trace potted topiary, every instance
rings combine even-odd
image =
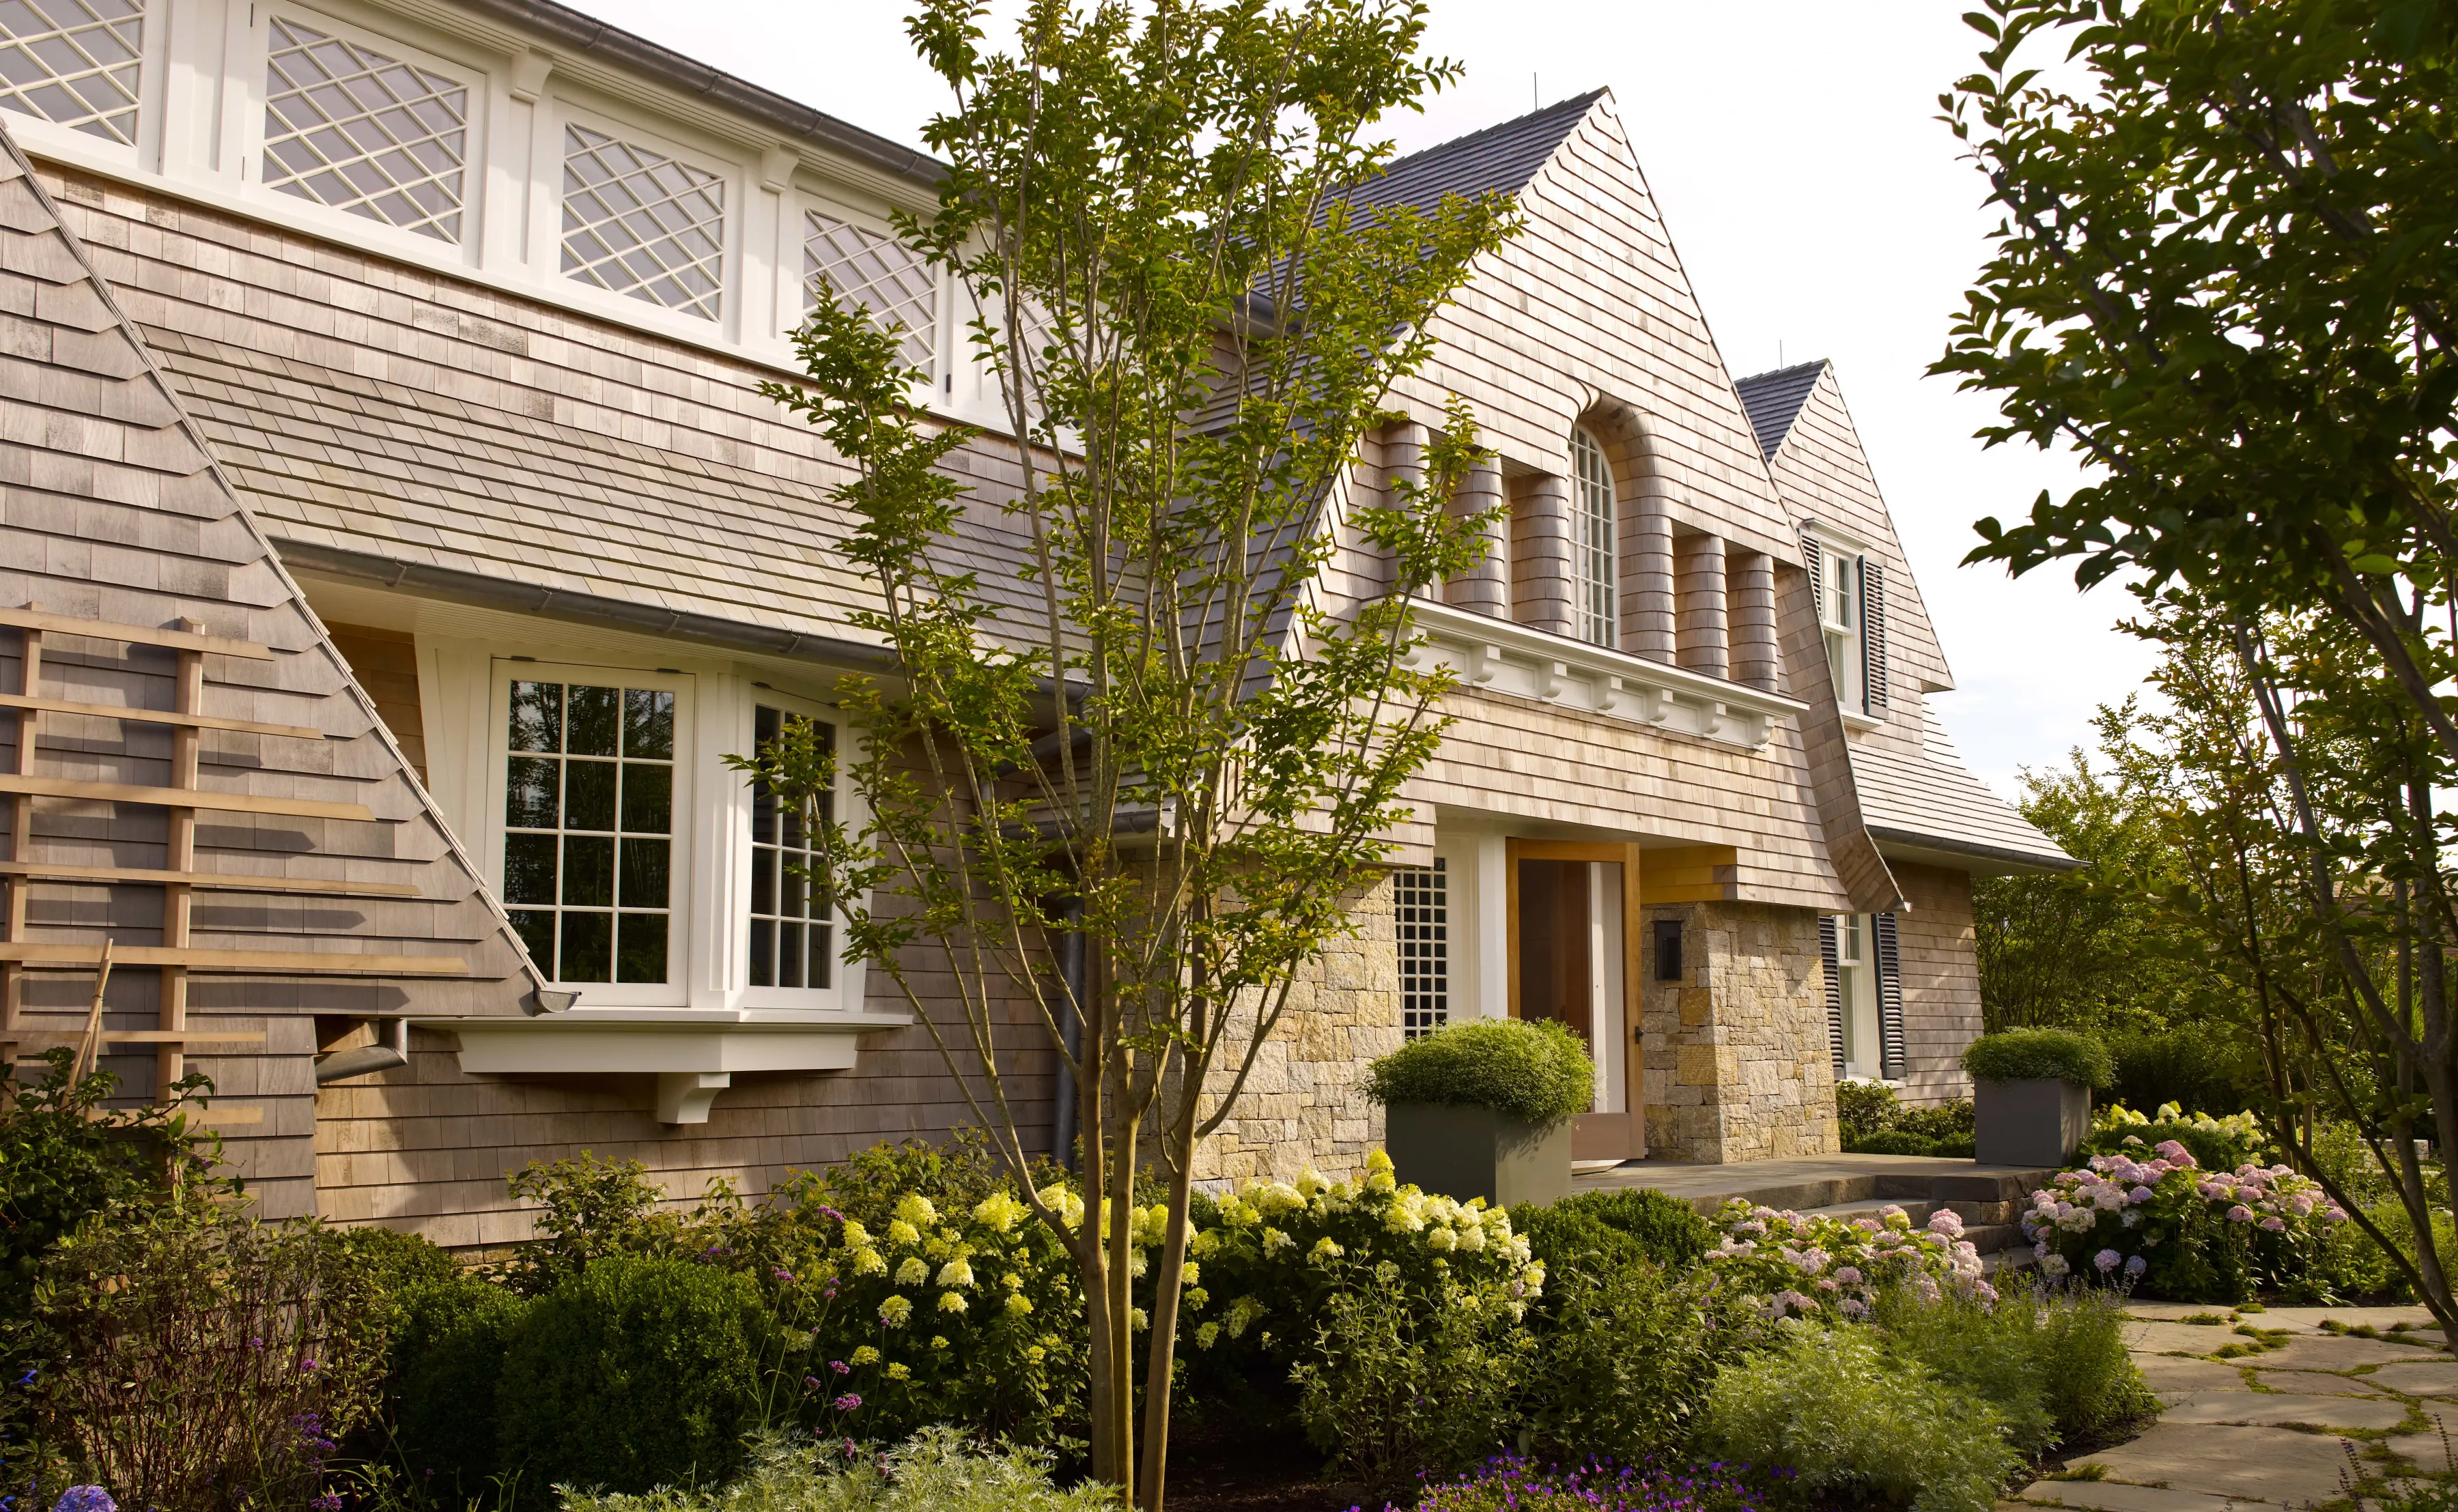
[[[1583,1041],[1562,1025],[1549,1021],[1478,1020],[1448,1025],[1372,1063],[1365,1090],[1386,1109],[1385,1148],[1400,1180],[1461,1200],[1481,1196],[1492,1205],[1555,1201],[1569,1193],[1572,1170],[1572,1118],[1593,1103],[1595,1069]]]
[[[1980,1163],[2039,1169],[2061,1165],[2073,1155],[2090,1130],[2092,1089],[2111,1084],[2113,1062],[2103,1044],[2090,1036],[2061,1029],[2021,1028],[1981,1035],[1965,1051],[1961,1064],[1974,1080],[1975,1156]]]

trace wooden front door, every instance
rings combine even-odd
[[[1592,1109],[1576,1117],[1573,1151],[1577,1159],[1627,1159],[1644,1155],[1643,1057],[1639,1035],[1639,858],[1635,845],[1513,839],[1508,842],[1510,1013],[1516,1018],[1555,1020],[1583,1037],[1598,1064],[1598,1088]]]

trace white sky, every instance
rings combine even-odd
[[[1936,95],[1973,65],[1980,40],[1958,21],[1965,0],[1435,0],[1432,49],[1469,64],[1464,83],[1391,129],[1403,152],[1457,136],[1530,110],[1600,85],[1610,86],[1728,365],[1737,377],[1817,357],[1832,358],[1959,685],[1937,702],[1968,764],[2009,797],[2019,766],[2058,763],[2069,745],[2088,742],[2091,711],[2132,691],[2151,663],[2144,647],[2113,628],[2134,602],[2112,586],[2078,595],[2068,572],[2052,566],[2010,583],[1998,569],[1958,569],[1981,515],[2017,516],[2043,487],[2062,492],[2078,475],[2070,463],[2013,446],[1983,451],[1971,433],[1994,416],[1989,403],[1922,373],[1943,347],[1962,290],[1987,256],[1981,182],[1937,116]],[[890,138],[918,145],[919,128],[946,98],[903,38],[904,0],[578,0],[591,13]]]

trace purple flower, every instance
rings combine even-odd
[[[18,1386],[26,1386],[31,1384],[36,1378],[36,1368],[30,1367],[22,1377],[11,1384]]]
[[[848,1412],[860,1408],[863,1399],[858,1394],[848,1393],[836,1398],[833,1404],[839,1412]]]
[[[313,1512],[342,1512],[343,1499],[337,1494],[328,1492],[310,1500],[308,1504]]]
[[[831,1360],[828,1367],[835,1373],[841,1376],[850,1374],[852,1367],[843,1360]]]
[[[117,1512],[115,1502],[101,1485],[81,1484],[68,1487],[53,1504],[52,1512]]]
[[[2139,1277],[2147,1269],[2147,1259],[2143,1255],[2137,1254],[2127,1258],[2124,1268],[2128,1275]]]
[[[2096,1269],[2104,1274],[2114,1270],[2122,1261],[2123,1257],[2113,1249],[2103,1249],[2094,1255],[2093,1263]]]
[[[781,1267],[773,1267],[771,1275],[777,1280],[786,1283],[791,1283],[796,1279],[791,1273]]]
[[[314,1372],[318,1367],[317,1361],[312,1357],[302,1357],[300,1361],[298,1368],[304,1372]]]

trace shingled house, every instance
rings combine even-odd
[[[751,1190],[878,1139],[948,1129],[960,1110],[926,1034],[839,956],[831,922],[790,883],[796,838],[723,762],[792,716],[828,721],[838,674],[893,670],[846,618],[864,590],[835,550],[837,459],[754,389],[792,369],[785,336],[821,280],[901,319],[948,419],[997,424],[946,285],[887,238],[889,211],[927,208],[936,164],[548,1],[24,0],[0,10],[0,796],[6,796],[0,1037],[21,1061],[79,1028],[109,942],[105,1064],[135,1093],[202,1070],[217,1087],[210,1115],[272,1211],[394,1223],[465,1245],[521,1235],[505,1171],[581,1149],[644,1160],[679,1195],[721,1174]],[[1835,380],[1823,363],[1733,382],[1724,369],[1608,97],[1589,94],[1404,160],[1371,193],[1384,199],[1490,189],[1518,197],[1529,234],[1484,262],[1350,482],[1366,498],[1414,465],[1452,394],[1473,404],[1499,459],[1469,481],[1463,507],[1508,499],[1510,527],[1484,568],[1419,606],[1428,657],[1459,672],[1453,733],[1415,788],[1402,849],[1212,1155],[1214,1175],[1354,1165],[1378,1132],[1356,1086],[1365,1061],[1409,1034],[1479,1014],[1559,1017],[1590,1036],[1601,1069],[1580,1152],[1722,1162],[1832,1150],[1835,1077],[1885,1077],[1920,1100],[1960,1091],[1953,1057],[1978,1025],[1969,878],[2072,864],[1963,770],[1927,703],[1952,684]],[[988,521],[1010,466],[987,440],[953,458]],[[1048,1057],[1019,1031],[1010,1090],[1049,1103]],[[1383,591],[1370,553],[1344,551],[1334,587],[1356,598]]]

